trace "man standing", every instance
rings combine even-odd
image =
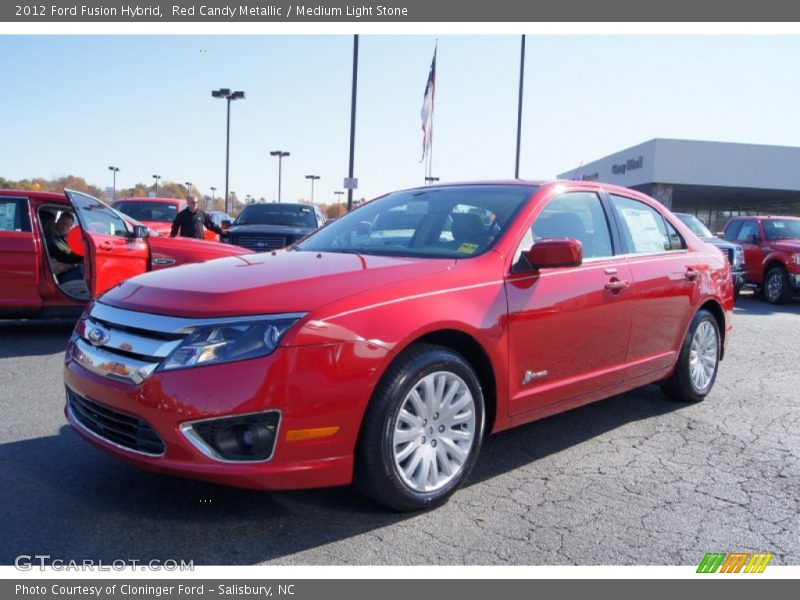
[[[204,211],[198,207],[198,201],[195,195],[191,194],[187,196],[187,207],[176,215],[172,225],[170,236],[174,237],[179,234],[180,236],[200,239],[204,239],[204,226],[218,234],[223,234],[222,229],[216,225]]]

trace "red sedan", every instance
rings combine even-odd
[[[147,469],[244,487],[280,490],[355,483],[363,493],[396,510],[418,510],[442,503],[467,479],[486,435],[658,381],[671,399],[693,402],[703,400],[712,389],[731,329],[733,294],[728,262],[653,199],[627,189],[586,182],[513,182],[432,186],[389,194],[369,203],[315,233],[291,250],[226,259],[132,278],[95,301],[81,319],[66,351],[67,417],[82,437],[113,455]]]

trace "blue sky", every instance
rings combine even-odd
[[[245,90],[248,99],[232,104],[231,191],[272,200],[277,194],[278,165],[268,151],[279,149],[292,152],[283,162],[283,200],[310,197],[309,173],[322,176],[314,187],[316,201],[331,201],[348,170],[352,35],[25,35],[1,35],[0,64],[7,90],[0,97],[0,117],[5,138],[0,154],[0,176],[12,179],[76,174],[101,187],[112,185],[108,165],[119,165],[118,188],[151,181],[153,172],[176,182],[192,181],[203,193],[224,189],[225,102],[211,98],[210,90],[222,87]],[[654,137],[683,138],[800,146],[799,36],[720,36],[528,35],[527,47],[521,177],[552,178],[558,173]],[[442,181],[513,178],[520,42],[519,35],[440,35],[432,171]],[[360,182],[356,198],[422,184],[420,106],[436,35],[361,35],[355,173]]]

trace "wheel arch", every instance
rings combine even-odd
[[[726,320],[724,311],[721,305],[716,300],[710,299],[703,303],[699,310],[706,310],[714,317],[717,323],[721,338],[720,343],[721,350],[720,353],[720,359],[721,361],[724,357],[726,330]]]

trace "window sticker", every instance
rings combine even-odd
[[[622,206],[620,209],[630,229],[634,245],[634,252],[638,253],[659,252],[663,252],[665,248],[665,241],[662,233],[655,218],[655,214],[648,210],[639,210]]]
[[[0,231],[16,231],[15,227],[17,203],[14,201],[10,202],[0,203]]]
[[[463,254],[472,254],[478,249],[479,245],[471,243],[462,243],[459,247],[457,251]]]

